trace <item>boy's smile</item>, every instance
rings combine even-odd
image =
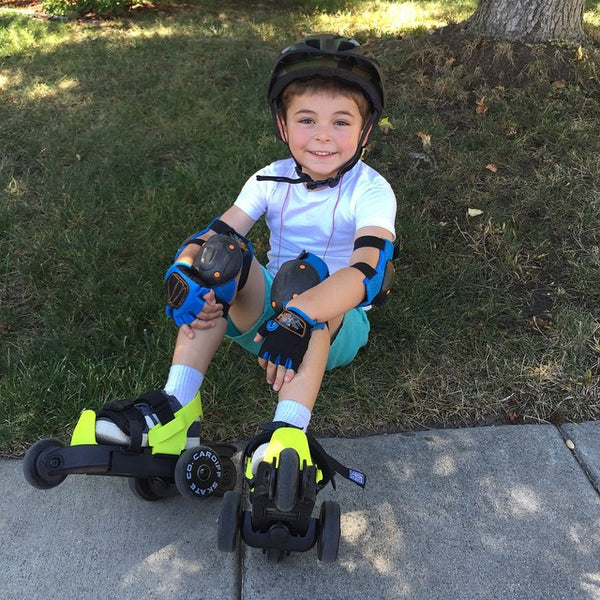
[[[287,142],[293,156],[302,167],[303,171],[316,181],[334,177],[340,168],[353,157],[357,150],[363,126],[363,120],[355,101],[343,95],[320,92],[308,92],[294,97],[288,106],[284,122],[280,122],[283,136]]]

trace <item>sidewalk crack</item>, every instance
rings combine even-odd
[[[600,481],[596,480],[596,479],[587,466],[585,458],[581,454],[568,435],[562,428],[560,425],[555,425],[559,435],[563,440],[565,444],[570,451],[576,462],[586,477],[598,496],[600,496]]]

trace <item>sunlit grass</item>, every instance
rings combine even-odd
[[[383,0],[361,0],[346,3],[344,9],[309,11],[270,11],[268,5],[255,5],[251,1],[245,6],[230,2],[217,3],[207,2],[205,9],[200,12],[187,11],[190,18],[186,20],[186,8],[182,8],[183,18],[167,21],[157,19],[153,22],[133,23],[116,18],[101,25],[37,23],[33,20],[25,27],[9,27],[0,31],[0,48],[10,53],[36,47],[41,39],[45,51],[50,52],[59,44],[76,42],[85,39],[112,37],[118,31],[122,37],[119,43],[161,37],[183,36],[219,39],[238,39],[242,36],[273,43],[279,43],[295,39],[298,32],[317,31],[331,31],[346,35],[385,37],[403,35],[435,29],[465,20],[476,8],[478,0],[454,0],[390,2]],[[600,28],[600,5],[588,1],[584,15],[585,24],[593,28]],[[203,5],[202,0],[196,0],[196,4]]]
[[[102,37],[120,29],[126,39],[147,39],[155,36],[166,37],[177,35],[204,36],[212,38],[237,38],[241,35],[254,37],[268,42],[294,39],[299,31],[334,31],[345,35],[366,34],[376,36],[390,36],[441,27],[465,19],[475,8],[477,0],[393,2],[379,0],[348,2],[345,9],[330,11],[325,10],[296,12],[283,10],[269,11],[269,6],[259,5],[249,2],[246,6],[228,2],[216,5],[209,2],[207,9],[199,13],[189,14],[191,20],[186,23],[184,7],[182,19],[166,22],[159,20],[141,25],[127,23],[126,28],[120,28],[123,22],[118,19],[104,23],[102,27],[70,24],[46,24],[33,22],[26,27],[10,28],[0,34],[0,46],[10,51],[18,51],[36,46],[41,39],[45,48],[50,52],[57,44],[76,41],[84,37]]]
[[[381,37],[431,29],[462,21],[472,13],[476,5],[476,1],[465,0],[454,2],[386,2],[378,1],[360,2],[353,5],[347,10],[332,14],[326,13],[320,14],[315,20],[314,25],[317,30],[335,31],[347,35],[352,35],[356,32],[367,32],[372,35]]]
[[[594,7],[590,7],[584,11],[584,23],[595,27],[600,29],[600,4],[596,4]]]

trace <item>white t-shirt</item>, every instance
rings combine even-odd
[[[264,214],[270,234],[270,245],[267,268],[274,274],[284,262],[296,258],[303,249],[314,254],[326,262],[331,273],[348,266],[356,231],[362,227],[373,226],[384,228],[395,235],[396,200],[391,185],[378,173],[361,160],[346,174],[335,188],[329,187],[311,191],[301,184],[256,180],[257,175],[279,176],[296,178],[295,163],[292,158],[275,162],[257,172],[247,181],[234,204],[256,221]]]

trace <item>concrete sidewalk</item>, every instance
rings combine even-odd
[[[550,425],[507,426],[397,434],[352,440],[322,439],[324,448],[343,463],[368,473],[368,485],[364,491],[339,477],[337,493],[328,486],[316,500],[336,499],[342,507],[342,537],[338,562],[331,564],[318,563],[315,550],[293,555],[279,564],[269,563],[260,551],[243,546],[234,554],[223,554],[215,549],[219,500],[196,502],[177,497],[154,503],[137,500],[121,478],[70,475],[59,487],[43,492],[30,487],[23,478],[21,461],[0,461],[0,596],[2,600],[96,599],[141,600],[157,598],[200,600],[342,599],[353,598],[429,600],[507,599],[512,600],[600,600],[600,421],[556,428]]]

